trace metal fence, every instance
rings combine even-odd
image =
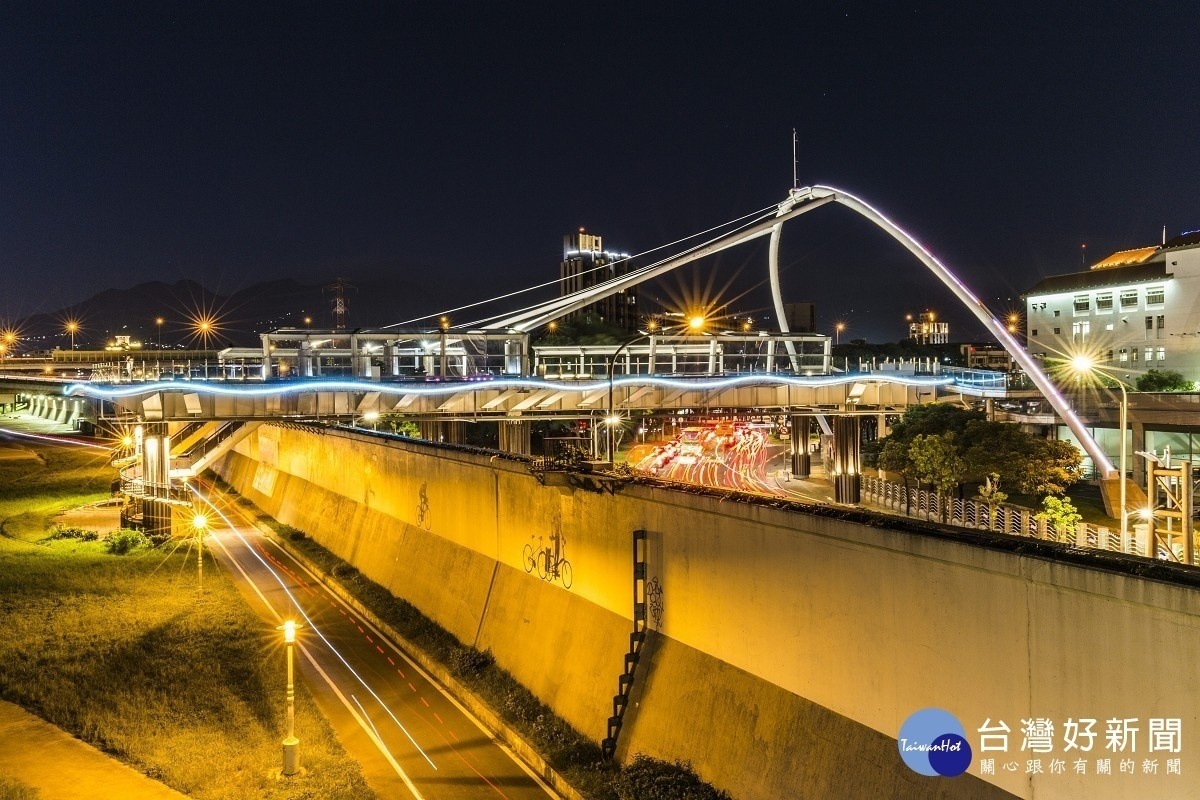
[[[1077,546],[1144,556],[1148,554],[1150,535],[1147,525],[1133,525],[1134,530],[1123,535],[1120,530],[1081,522],[1072,530],[1060,531],[1049,525],[1045,519],[1038,519],[1033,509],[1007,504],[996,504],[993,508],[981,500],[951,499],[946,505],[938,492],[910,487],[873,477],[863,476],[862,491],[865,500],[911,517],[954,525],[1071,544]],[[1155,557],[1178,562],[1182,554],[1168,550],[1161,542],[1157,542]]]

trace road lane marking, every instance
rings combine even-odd
[[[223,514],[212,501],[192,487],[193,492],[211,508],[220,517],[243,544],[248,552],[252,555],[268,570],[291,600],[297,611],[306,621],[311,631],[317,635],[337,658],[379,704],[431,767],[436,771],[438,767],[387,705],[349,663],[336,647],[324,636],[320,629],[304,610],[291,591],[266,560],[258,554],[229,518]]]

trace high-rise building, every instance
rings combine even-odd
[[[908,315],[908,337],[921,345],[934,344],[946,344],[949,340],[949,326],[947,322],[937,320],[936,315],[933,311],[927,310],[918,315],[916,320],[912,320],[912,315]]]
[[[625,275],[633,269],[629,254],[604,251],[600,234],[587,234],[582,227],[578,232],[564,236],[564,253],[560,268],[560,297],[584,290]],[[639,319],[636,287],[628,287],[564,316],[564,320],[579,320],[591,324],[601,323],[630,331],[636,330]]]

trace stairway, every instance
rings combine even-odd
[[[633,534],[633,578],[634,597],[633,630],[630,635],[629,649],[624,658],[624,668],[618,680],[618,692],[613,699],[613,714],[608,721],[607,735],[601,744],[604,756],[611,760],[615,754],[619,735],[634,683],[636,668],[647,636],[646,565],[647,535],[645,530],[635,530]]]

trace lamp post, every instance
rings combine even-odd
[[[607,459],[615,468],[614,437],[614,427],[620,423],[620,417],[614,413],[614,370],[617,357],[628,346],[643,339],[653,337],[658,330],[658,325],[652,322],[647,325],[648,331],[621,343],[607,361],[608,377],[609,384],[607,410],[605,421],[606,425]],[[698,329],[703,327],[704,321],[703,317],[695,317],[688,323],[691,328]]]
[[[840,344],[840,334],[846,327],[844,322],[837,322],[835,325],[835,345]]]
[[[71,338],[71,348],[73,352],[75,349],[75,334],[79,327],[78,323],[74,321],[69,321],[66,325],[66,329]]]
[[[1120,530],[1123,542],[1127,534],[1128,524],[1127,500],[1126,496],[1127,454],[1126,431],[1128,412],[1128,395],[1123,381],[1116,378],[1121,394],[1121,400],[1119,420],[1120,426],[1119,476]],[[1071,359],[1071,364],[1073,371],[1080,375],[1101,375],[1105,374],[1095,364],[1091,357],[1084,355],[1079,355]]]
[[[206,515],[197,511],[193,517],[192,522],[192,526],[195,532],[197,551],[198,593],[202,594],[203,588],[203,539],[208,523]]]
[[[287,734],[282,743],[283,747],[283,761],[282,774],[286,776],[294,775],[298,770],[298,747],[299,741],[295,734],[294,690],[293,647],[296,640],[296,631],[301,625],[291,620],[287,620],[275,629],[283,631],[287,658],[287,675],[286,714]]]

